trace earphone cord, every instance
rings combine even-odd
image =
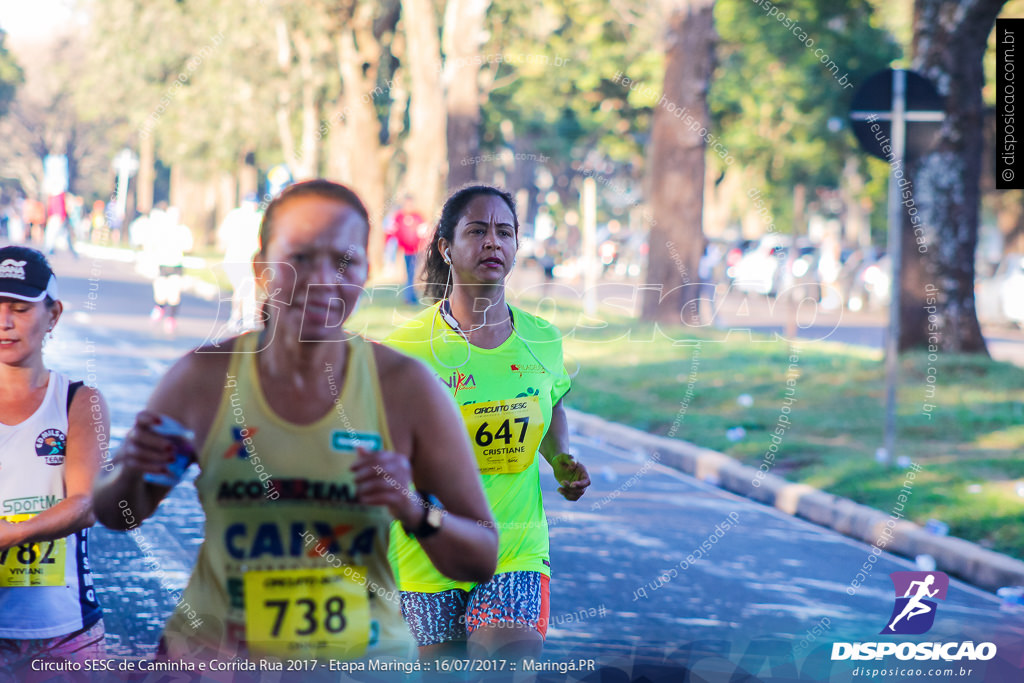
[[[462,332],[461,328],[453,328],[462,336],[466,343],[466,356],[464,361],[457,365],[449,366],[440,359],[436,352],[434,345],[434,335],[437,317],[444,305],[449,299],[448,293],[451,282],[451,268],[449,264],[449,270],[444,292],[446,296],[440,303],[433,313],[429,339],[429,345],[433,358],[441,365],[450,370],[457,370],[468,363],[471,357],[472,352],[468,337]]]

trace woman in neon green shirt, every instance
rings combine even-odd
[[[498,568],[493,580],[480,584],[454,582],[437,573],[413,541],[395,534],[390,555],[399,577],[404,614],[424,656],[464,654],[467,643],[470,656],[539,656],[548,620],[549,546],[540,485],[538,452],[549,462],[565,499],[577,500],[591,483],[585,467],[569,454],[568,426],[561,400],[571,385],[563,364],[560,332],[551,324],[505,303],[505,281],[515,264],[519,225],[511,195],[491,186],[470,186],[458,191],[447,200],[428,248],[425,270],[427,297],[437,302],[396,330],[385,342],[427,363],[449,389],[460,408],[499,532]]]

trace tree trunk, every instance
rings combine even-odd
[[[401,21],[406,39],[406,57],[403,64],[410,76],[410,131],[405,146],[407,160],[406,185],[418,209],[428,216],[432,216],[439,210],[441,190],[445,182],[447,166],[447,151],[444,95],[441,80],[441,65],[437,23],[432,2],[428,0],[403,0]]]
[[[219,226],[223,221],[227,214],[238,206],[238,181],[235,173],[228,171],[221,171],[218,175],[217,183],[218,187],[217,198],[215,212],[214,223]]]
[[[793,238],[806,237],[807,233],[806,214],[806,207],[807,187],[802,183],[796,183],[793,189]]]
[[[137,174],[136,199],[136,210],[142,214],[148,214],[153,205],[153,196],[155,177],[155,142],[152,131],[150,133],[140,136],[139,145],[139,168]]]
[[[302,162],[297,164],[296,181],[315,177],[319,175],[319,141],[321,137],[318,133],[320,118],[320,108],[316,92],[316,76],[313,63],[312,47],[308,36],[301,29],[293,32],[293,39],[299,61],[299,72],[302,80],[301,93],[301,156]]]
[[[293,178],[305,177],[304,168],[299,168],[302,164],[302,160],[297,158],[294,135],[291,126],[291,95],[289,77],[292,66],[291,44],[287,24],[284,18],[279,16],[275,20],[275,33],[277,41],[277,61],[283,77],[278,88],[275,116],[283,154]]]
[[[859,166],[856,157],[850,156],[845,161],[840,186],[840,190],[845,210],[845,241],[853,242],[862,247],[871,246],[870,221],[869,213],[863,202],[863,197],[865,193],[865,181],[859,170]]]
[[[699,323],[699,312],[695,302],[699,288],[698,266],[703,246],[702,216],[705,167],[705,138],[683,122],[689,115],[705,129],[710,125],[706,97],[713,66],[714,31],[713,22],[713,0],[675,0],[671,5],[667,19],[666,58],[663,95],[655,107],[651,137],[649,173],[650,203],[653,218],[649,238],[648,282],[662,288],[645,290],[642,307],[642,318],[672,323]]]
[[[453,189],[476,180],[479,151],[480,101],[479,78],[480,64],[478,59],[485,35],[484,24],[490,0],[449,0],[446,10],[443,39],[445,56],[444,81],[446,92],[448,156],[448,189]]]
[[[259,190],[259,176],[256,161],[255,152],[251,150],[247,150],[240,155],[238,167],[238,191],[240,200],[249,194],[258,194]]]
[[[907,168],[913,182],[912,194],[921,224],[912,225],[908,206],[903,225],[903,279],[901,285],[901,329],[899,348],[929,347],[929,343],[945,351],[987,353],[976,314],[974,296],[974,258],[977,244],[980,202],[981,149],[983,144],[983,105],[981,91],[984,81],[983,58],[994,22],[1005,0],[917,0],[914,9],[913,68],[931,80],[945,101],[945,119],[935,147]],[[937,290],[934,315],[926,311],[928,291]]]
[[[373,17],[357,16],[351,23],[351,29],[342,31],[337,38],[338,65],[343,84],[342,107],[334,118],[342,124],[334,129],[333,139],[342,143],[344,149],[335,149],[347,158],[338,164],[350,170],[350,177],[343,178],[363,199],[371,219],[369,254],[371,270],[377,273],[383,266],[383,233],[380,228],[387,193],[385,172],[387,156],[380,142],[380,121],[374,106],[373,91],[376,87],[377,61],[381,52],[380,46],[374,40],[370,22]],[[364,71],[364,64],[369,64],[370,68]]]

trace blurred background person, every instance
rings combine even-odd
[[[414,285],[417,261],[419,252],[424,243],[428,227],[422,214],[415,208],[413,199],[411,195],[406,195],[401,209],[395,214],[393,233],[404,256],[406,271],[406,286],[403,292],[404,301],[415,306],[417,299]]]
[[[31,197],[27,197],[22,204],[22,217],[26,232],[27,242],[43,243],[43,233],[46,222],[46,208],[40,200]]]
[[[382,220],[382,224],[384,235],[384,257],[385,269],[390,272],[393,268],[397,269],[396,263],[398,256],[399,246],[396,231],[395,217],[399,209],[392,208],[389,202],[389,206]]]
[[[11,243],[18,244],[25,241],[25,234],[24,225],[21,219],[20,212],[15,203],[6,205],[3,210],[3,215],[5,220],[6,232],[6,237]]]
[[[102,200],[95,200],[92,206],[91,212],[88,218],[89,224],[88,231],[88,240],[93,243],[105,243],[109,238],[109,232],[105,214],[105,207]]]
[[[68,196],[65,191],[49,196],[47,208],[47,217],[45,231],[45,251],[52,256],[56,250],[57,243],[66,240],[69,251],[77,260],[77,254],[74,248],[73,239],[68,219]]]
[[[106,219],[109,229],[109,234],[110,244],[114,246],[120,245],[121,242],[122,230],[125,218],[124,212],[121,209],[116,200],[112,198],[106,203]]]
[[[218,230],[218,244],[224,253],[223,267],[232,287],[231,314],[228,324],[230,330],[239,331],[256,329],[256,288],[252,260],[259,249],[259,230],[262,214],[259,209],[258,199],[255,193],[245,195],[239,207],[228,213]]]
[[[68,194],[66,203],[67,211],[68,230],[69,238],[78,241],[82,241],[86,239],[88,228],[87,222],[84,215],[84,199],[78,195]]]
[[[174,334],[177,327],[177,317],[181,301],[184,272],[184,254],[193,249],[193,238],[190,230],[179,222],[179,213],[176,207],[168,207],[166,202],[161,202],[150,214],[145,233],[145,250],[157,269],[153,284],[154,307],[151,312],[151,320],[155,323],[162,320],[164,333]]]

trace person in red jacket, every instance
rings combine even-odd
[[[405,288],[403,292],[406,302],[412,305],[417,303],[414,284],[417,256],[423,244],[427,228],[426,222],[422,214],[415,209],[412,196],[406,195],[401,209],[395,214],[393,229],[396,238],[405,258],[407,279]]]

